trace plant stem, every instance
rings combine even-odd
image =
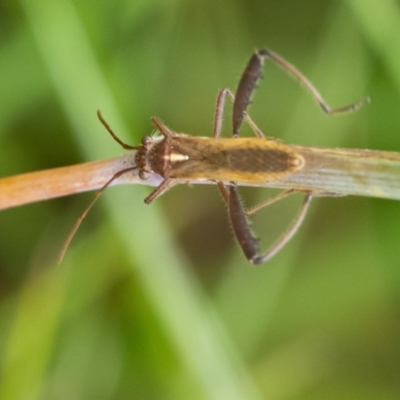
[[[291,149],[304,157],[306,165],[302,169],[282,179],[248,186],[269,187],[302,191],[343,196],[348,195],[368,196],[400,200],[400,153],[394,152],[307,147],[291,145]],[[69,195],[101,188],[116,172],[133,165],[135,152],[131,151],[120,157],[110,159],[24,174],[0,179],[0,210],[34,202]],[[145,181],[141,180],[138,175],[136,170],[123,175],[114,181],[111,185],[124,184],[144,184],[157,187],[161,178],[155,174]],[[216,184],[212,181],[183,181],[179,183],[198,184]]]

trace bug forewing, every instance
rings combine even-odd
[[[160,144],[157,150],[163,156],[163,176],[180,179],[201,179],[244,182],[264,182],[281,178],[301,168],[304,164],[303,158],[295,152],[291,151],[289,147],[272,140],[263,138],[240,138],[234,139],[220,138],[214,139],[204,138],[182,137],[178,135],[170,139],[169,143]]]

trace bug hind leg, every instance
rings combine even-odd
[[[368,97],[359,101],[343,107],[335,108],[331,108],[310,80],[306,77],[294,66],[276,53],[266,49],[256,50],[250,59],[240,79],[234,102],[232,119],[233,129],[233,136],[239,137],[239,131],[248,107],[251,102],[251,96],[256,86],[257,82],[262,76],[263,65],[265,58],[269,58],[302,84],[311,94],[325,113],[332,115],[342,114],[355,111],[371,101]]]
[[[247,259],[252,265],[260,264],[268,261],[280,251],[290,240],[298,230],[302,223],[308,210],[312,197],[312,192],[306,193],[301,207],[297,216],[289,227],[284,233],[264,254],[260,254],[259,243],[259,239],[254,236],[251,230],[250,224],[238,193],[236,185],[232,184],[228,190],[222,183],[218,185],[222,194],[223,193],[224,198],[228,205],[230,218],[235,236]],[[295,192],[289,189],[288,191],[282,193],[271,200],[258,207],[257,211],[262,208]]]

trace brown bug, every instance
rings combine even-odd
[[[213,137],[193,137],[174,132],[153,116],[152,121],[162,136],[157,138],[145,136],[140,146],[130,146],[121,141],[115,134],[99,112],[98,117],[113,138],[125,149],[137,151],[135,158],[135,166],[119,171],[98,191],[95,197],[77,221],[64,246],[60,256],[62,258],[71,239],[85,216],[106,187],[115,179],[127,172],[138,169],[140,179],[146,180],[151,174],[159,174],[164,180],[144,200],[147,205],[178,183],[192,182],[202,180],[215,181],[228,206],[231,221],[235,235],[248,261],[253,264],[258,264],[269,260],[288,242],[298,229],[302,222],[309,206],[313,193],[307,192],[298,215],[292,224],[280,239],[264,254],[260,255],[258,241],[252,234],[247,218],[248,215],[274,202],[295,192],[294,188],[287,190],[247,213],[243,207],[237,191],[237,183],[259,183],[277,180],[303,168],[305,163],[303,157],[295,152],[290,145],[286,145],[266,137],[246,113],[250,98],[262,73],[263,62],[267,56],[296,78],[308,89],[326,114],[338,114],[356,110],[370,100],[364,99],[348,106],[336,109],[331,109],[311,82],[292,65],[272,51],[263,49],[254,53],[242,75],[235,95],[228,89],[220,90],[217,98]],[[233,100],[233,138],[220,138],[226,94]],[[257,136],[249,139],[239,137],[240,127],[245,118]]]

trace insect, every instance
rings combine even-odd
[[[118,172],[97,192],[95,197],[79,218],[67,239],[60,255],[61,260],[68,245],[83,219],[99,196],[113,180],[130,171],[137,170],[141,179],[148,179],[151,174],[159,174],[164,180],[144,200],[147,205],[177,184],[203,180],[215,181],[229,209],[229,214],[235,236],[247,259],[252,265],[268,261],[291,239],[301,225],[313,196],[328,195],[333,194],[306,192],[298,215],[283,235],[264,253],[260,255],[259,240],[253,236],[247,217],[260,209],[294,193],[294,189],[287,190],[247,212],[243,206],[237,190],[237,183],[254,183],[278,180],[303,168],[305,164],[303,157],[295,152],[291,146],[266,137],[246,112],[257,82],[261,77],[265,58],[269,58],[292,75],[306,87],[326,114],[340,114],[356,110],[369,101],[367,98],[343,108],[331,109],[312,83],[292,65],[277,54],[269,50],[263,49],[255,52],[250,59],[242,75],[235,95],[228,89],[221,89],[218,94],[214,122],[214,137],[193,137],[172,131],[157,118],[152,118],[153,123],[162,136],[154,138],[146,135],[139,146],[131,146],[119,140],[98,110],[98,117],[110,134],[124,149],[136,150],[135,165]],[[233,138],[221,138],[222,120],[226,97],[230,97],[233,102],[232,126]],[[245,119],[257,137],[240,137],[240,128]]]

